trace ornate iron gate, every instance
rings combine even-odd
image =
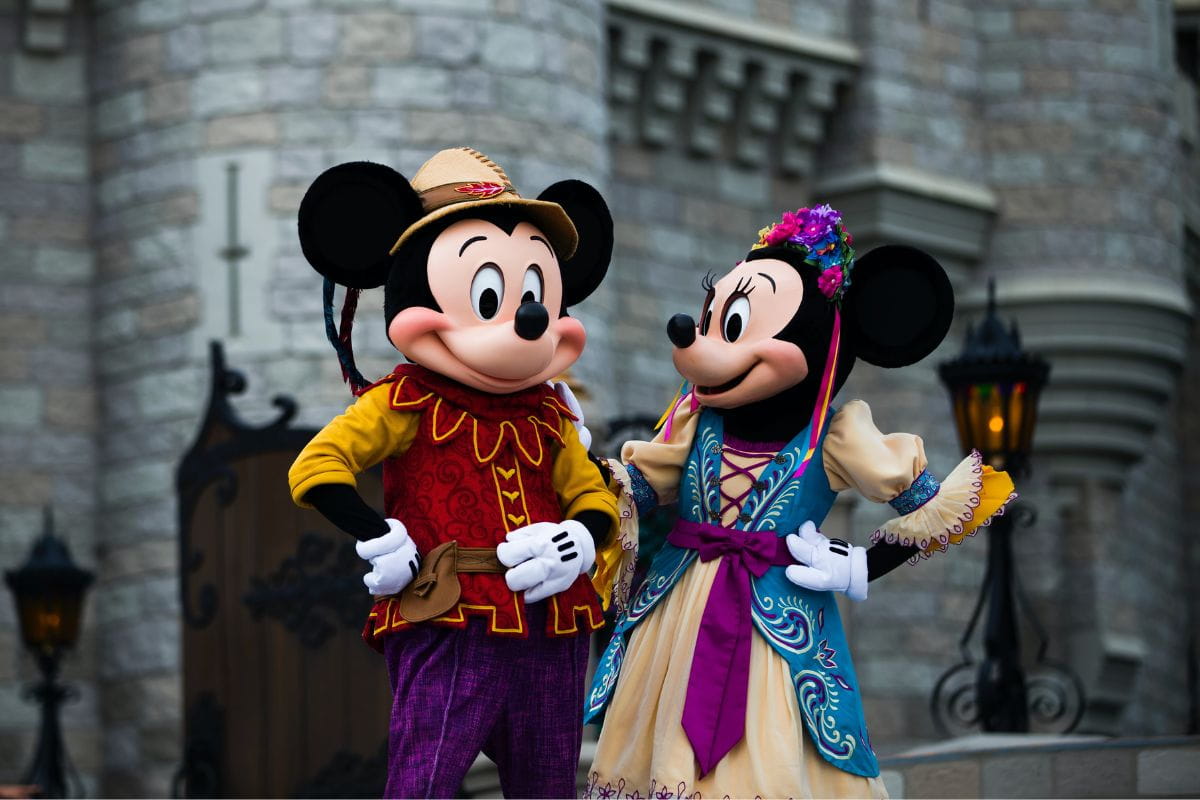
[[[221,344],[212,343],[212,386],[209,406],[197,438],[178,468],[181,597],[184,623],[185,754],[174,791],[190,797],[247,796],[355,797],[380,795],[383,790],[385,746],[391,696],[382,659],[362,643],[359,633],[371,602],[361,583],[362,566],[349,539],[314,512],[297,508],[290,500],[286,478],[288,466],[316,431],[289,427],[297,406],[291,398],[275,398],[280,415],[264,427],[249,426],[237,417],[228,399],[245,388],[244,376],[226,367]],[[382,507],[382,484],[377,471],[360,476],[359,489],[368,503]]]

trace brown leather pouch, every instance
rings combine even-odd
[[[434,548],[423,559],[417,577],[401,592],[399,607],[400,615],[410,623],[423,622],[444,614],[456,605],[461,595],[461,588],[458,573],[502,573],[507,569],[499,562],[494,548],[477,548],[459,547],[457,541],[448,541]]]

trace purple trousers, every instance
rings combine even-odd
[[[545,602],[528,607],[529,639],[486,635],[482,619],[472,618],[465,630],[425,625],[385,637],[385,654],[394,697],[390,723],[387,798],[455,798],[467,771],[480,751],[496,762],[504,795],[509,798],[576,797],[575,782],[582,737],[582,717],[590,637],[585,633],[570,637],[550,637],[545,634]]]

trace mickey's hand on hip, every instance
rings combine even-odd
[[[790,554],[800,563],[786,567],[785,576],[796,585],[816,591],[843,591],[850,599],[858,601],[865,599],[868,591],[868,575],[866,550],[839,539],[829,539],[819,532],[812,522],[808,521],[801,525],[798,534],[788,534],[786,541]]]
[[[405,527],[400,521],[388,518],[389,532],[376,538],[357,542],[356,547],[357,555],[371,563],[372,570],[363,576],[363,581],[372,595],[387,595],[399,593],[416,577],[420,564],[420,555]]]
[[[583,524],[574,520],[566,520],[560,523],[538,522],[509,532],[506,541],[497,546],[497,557],[508,569],[504,576],[511,591],[524,591],[525,602],[536,602],[565,590],[582,574],[586,573],[595,562],[595,546],[591,535]]]

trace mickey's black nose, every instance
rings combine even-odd
[[[677,314],[670,319],[667,326],[667,333],[670,340],[676,347],[685,348],[689,346],[696,340],[696,324],[692,317],[685,314]]]
[[[546,330],[549,323],[549,316],[546,307],[540,303],[534,302],[527,302],[520,305],[515,315],[515,330],[520,337],[527,340],[537,340]]]

